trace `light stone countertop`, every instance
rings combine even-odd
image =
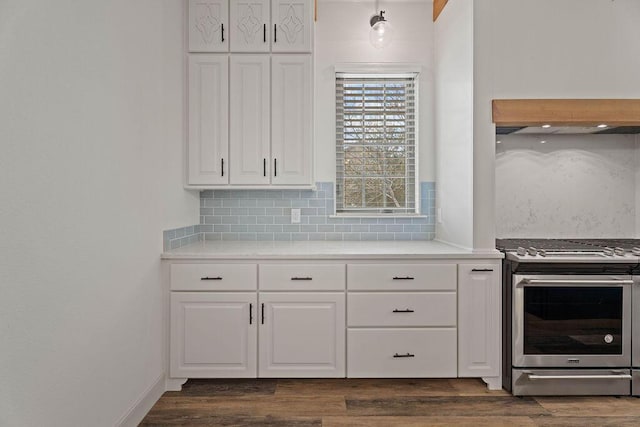
[[[474,251],[464,249],[438,241],[280,241],[203,241],[164,252],[161,259],[170,260],[249,259],[428,259],[503,259],[503,254],[496,250]]]

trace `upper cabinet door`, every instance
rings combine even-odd
[[[189,88],[188,109],[189,124],[188,131],[188,185],[205,185],[228,184],[228,116],[229,100],[228,85],[228,55],[220,54],[195,54],[189,56],[188,75]]]
[[[270,133],[270,71],[269,67],[270,55],[232,55],[230,61],[230,88],[232,95],[230,102],[230,152],[231,158],[230,171],[230,183],[247,185],[258,184],[269,184],[270,168],[270,155],[269,151]]]
[[[312,47],[313,7],[313,0],[272,0],[272,52],[311,52]]]
[[[231,0],[230,15],[231,28],[230,35],[231,41],[230,47],[232,52],[269,52],[270,28],[270,21],[269,0]]]
[[[229,48],[229,19],[228,0],[189,0],[189,52],[228,52]]]
[[[311,184],[312,172],[311,152],[312,146],[312,73],[311,55],[272,55],[272,140],[272,184],[283,185]]]

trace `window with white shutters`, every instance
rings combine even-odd
[[[417,214],[416,197],[416,113],[417,105],[416,74],[379,74],[375,75],[336,73],[336,214],[384,215]]]

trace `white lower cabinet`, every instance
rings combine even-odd
[[[255,377],[257,372],[256,354],[257,334],[257,323],[256,314],[257,300],[255,292],[229,293],[201,292],[172,292],[171,299],[170,376],[176,378],[184,378]]]
[[[459,264],[458,269],[458,320],[459,324],[458,351],[458,376],[463,377],[496,377],[500,375],[501,337],[501,283],[500,264]]]
[[[345,377],[345,292],[317,293],[289,293],[261,292],[259,298],[261,313],[259,340],[259,377]]]
[[[293,260],[264,262],[247,258],[246,262],[173,262],[170,274],[170,378],[175,379],[193,378],[250,377],[312,378],[325,377],[379,378],[402,377],[482,377],[492,388],[500,384],[500,303],[501,279],[499,260],[476,264],[461,262],[346,263],[305,260]]]
[[[347,338],[347,377],[367,377],[457,377],[457,348],[456,263],[436,264],[422,263],[398,264],[348,264],[347,271],[348,305],[347,310],[348,327]]]

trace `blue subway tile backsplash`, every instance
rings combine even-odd
[[[331,217],[334,213],[334,184],[330,182],[317,182],[317,191],[307,190],[210,190],[201,192],[201,217],[207,226],[201,230],[206,240],[274,240],[278,241],[307,240],[432,240],[435,236],[435,231],[433,214],[435,210],[435,182],[420,182],[420,208],[421,216],[416,218],[373,218]],[[291,224],[290,212],[291,208],[301,208],[301,224]]]
[[[247,241],[281,241],[320,240],[369,241],[392,240],[431,240],[435,238],[435,182],[420,182],[420,217],[355,218],[351,217],[334,217],[334,182],[317,182],[317,190],[208,190],[200,192],[200,224],[171,230],[163,231],[163,245],[165,250],[173,249],[202,240]],[[290,212],[292,208],[301,209],[301,224],[291,224]]]

